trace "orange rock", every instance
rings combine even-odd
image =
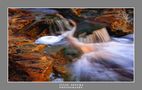
[[[39,45],[31,50],[34,52],[43,52],[46,46],[47,45]]]
[[[50,79],[49,76],[51,74],[52,70],[52,58],[47,58],[49,57],[45,55],[43,51],[44,50],[46,46],[44,45],[36,45],[34,44],[34,40],[31,40],[25,37],[20,37],[14,36],[12,33],[12,36],[9,36],[9,61],[10,61],[16,65],[16,68],[10,62],[9,64],[9,68],[11,67],[14,69],[10,69],[9,72],[9,80],[12,81],[43,81],[48,81]],[[23,74],[19,74],[16,70],[18,69],[15,69],[18,68],[20,68],[20,72],[23,72]],[[23,77],[23,76],[27,79],[22,79]],[[14,74],[14,75],[12,74],[13,72]],[[25,75],[26,74],[28,75]]]
[[[72,11],[78,16],[82,15],[81,14],[82,9],[78,8],[73,8]]]
[[[128,35],[126,34],[134,32],[133,31],[133,26],[128,23],[127,20],[126,20],[122,17],[117,16],[116,14],[111,14],[113,15],[103,15],[96,18],[95,18],[93,22],[102,23],[103,23],[112,30],[109,32],[111,32],[115,35],[117,32],[117,30],[121,30],[122,33],[118,33],[119,34],[117,35],[122,34],[126,35],[124,34]]]

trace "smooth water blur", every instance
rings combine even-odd
[[[58,13],[58,11],[52,9],[44,8],[21,8],[23,9],[31,12],[40,13],[53,14]]]
[[[133,39],[133,35],[128,35],[122,38],[112,38],[112,41],[109,42],[101,43],[94,44],[94,47],[98,49],[94,51],[89,53],[83,54],[77,61],[73,63],[71,67],[70,67],[72,75],[72,80],[79,81],[131,81],[133,80],[134,56],[134,48]]]

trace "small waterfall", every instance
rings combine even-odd
[[[54,24],[51,20],[49,26],[49,31],[51,35],[54,35],[54,30],[53,32],[54,28],[53,30],[53,24]]]
[[[93,38],[96,38],[98,37],[98,42],[106,42],[110,40],[110,37],[106,29],[107,28],[103,28],[99,30],[93,32],[93,34],[96,34],[96,37]]]
[[[86,43],[93,43],[106,42],[111,40],[109,35],[106,29],[107,28],[104,28],[100,29],[93,31],[93,33],[89,35],[88,35],[85,37],[79,37],[79,41]]]
[[[63,33],[65,29],[64,28],[62,22],[60,20],[56,20],[55,22],[57,25],[60,31],[60,33]]]
[[[70,25],[68,21],[69,20],[63,19],[53,19],[55,20],[50,20],[52,21],[50,25],[49,26],[49,33],[52,35],[58,35],[62,34],[68,30],[70,30]]]

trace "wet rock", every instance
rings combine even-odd
[[[9,66],[8,71],[9,69],[8,75],[9,73],[8,80],[11,81],[31,81],[32,79],[32,78],[27,72],[27,68],[24,67],[24,66],[17,63],[12,60],[9,60]]]
[[[9,29],[16,35],[27,35],[28,37],[33,39],[38,38],[42,36],[49,35],[59,35],[66,31],[67,30],[69,30],[69,26],[70,26],[67,19],[66,19],[61,15],[57,13],[51,14],[46,13],[48,14],[46,14],[41,12],[39,13],[37,9],[37,13],[40,15],[35,14],[36,11],[35,10],[33,15],[33,11],[26,12],[29,10],[23,9],[22,8],[23,11],[26,10],[25,12],[29,13],[31,15],[27,16],[26,15],[22,13],[23,14],[19,13],[19,15],[16,11],[15,13],[17,13],[17,15],[11,16],[9,16],[9,26],[10,24]],[[10,9],[9,12],[10,14]]]
[[[60,13],[58,14],[64,15],[62,16],[68,19],[72,19],[77,22],[82,22],[80,21],[84,19],[83,18],[79,16],[79,11],[80,10],[82,9],[66,9],[68,8],[64,9],[54,9],[56,10]],[[78,10],[78,12],[76,11],[77,10]]]
[[[46,49],[47,46],[45,45],[36,45],[34,44],[34,40],[32,40],[26,37],[22,36],[17,36],[11,35],[13,36],[9,36],[9,62],[10,60],[9,67],[9,81],[51,81],[50,76],[52,72],[56,72],[56,74],[61,74],[62,77],[67,77],[68,75],[68,71],[65,67],[66,63],[67,65],[69,61],[67,59],[64,55],[64,50],[62,46],[60,49],[56,49],[52,51],[51,52],[48,48]],[[20,74],[18,73],[20,72],[23,74]],[[19,72],[18,71],[17,73],[17,68],[18,70]],[[46,50],[47,52],[44,51]],[[11,63],[12,61],[12,65]],[[24,80],[23,78],[24,76]]]
[[[101,23],[105,25],[108,29],[110,35],[115,36],[122,36],[133,33],[133,25],[129,22],[128,17],[128,15],[125,10],[121,9],[113,9],[109,11],[105,11],[102,15],[97,17],[93,19],[94,18],[91,18],[89,19],[95,23]]]
[[[46,49],[47,45],[37,45],[34,43],[37,38],[48,34],[48,30],[46,29],[47,30],[41,29],[43,30],[39,30],[45,25],[44,29],[45,27],[46,28],[45,22],[39,22],[32,26],[31,28],[25,29],[26,28],[34,22],[36,17],[32,14],[29,12],[19,9],[9,9],[9,32],[8,43],[9,41],[9,49],[8,47],[9,53],[9,72],[8,77],[9,75],[9,81],[47,81],[51,80],[50,77],[51,73],[56,72],[56,73],[60,73],[66,75],[67,70],[64,68],[63,68],[68,62],[64,57],[63,53],[62,48],[60,50],[60,48],[54,51],[53,49],[52,53],[49,49]]]
[[[28,79],[25,80],[29,81],[47,81],[49,80],[49,76],[52,71],[52,62],[53,62],[52,58],[50,58],[45,54],[44,53],[44,47],[45,49],[46,45],[35,45],[32,40],[29,40],[24,37],[18,37],[20,38],[12,36],[9,39],[9,61],[13,62],[12,63],[12,65],[10,62],[9,64],[9,68],[13,67],[12,68],[14,69],[9,69],[9,74],[10,80],[26,81],[24,80],[26,79],[22,79],[23,76]],[[18,70],[15,68],[20,68],[21,72],[26,72],[21,75],[18,74],[20,73],[14,70]],[[20,79],[14,79],[15,76],[12,74],[10,74],[14,72],[16,74],[14,75],[19,75],[19,77],[18,78]],[[15,63],[15,67],[13,64],[13,63]],[[28,75],[25,75],[26,73]],[[19,66],[20,65],[22,66]],[[33,78],[30,78],[31,77]]]
[[[38,36],[42,35],[40,36],[47,35],[48,33],[47,26],[46,26],[44,21],[38,22],[36,18],[37,17],[36,15],[31,13],[31,12],[26,11],[22,9],[16,9],[12,10],[14,9],[9,9],[9,13],[14,13],[14,14],[13,16],[9,16],[9,30],[10,30],[12,34],[20,36],[22,35],[25,36],[25,35],[30,38],[34,39],[35,38],[39,38],[36,36]]]
[[[8,13],[9,11],[8,15],[11,16],[17,16],[15,17],[23,15],[26,16],[31,16],[31,13],[27,11],[23,10],[20,8],[8,8]]]
[[[105,25],[98,23],[92,23],[91,21],[87,21],[85,20],[77,24],[77,30],[75,32],[74,36],[77,37],[83,36],[84,37],[87,35],[91,34],[95,31],[101,29],[105,27]]]
[[[78,9],[72,9],[72,10],[75,14],[77,16],[81,18],[83,18],[78,22],[81,23],[85,21],[83,20],[86,20],[95,24],[101,24],[105,26],[105,28],[106,26],[108,30],[110,35],[115,36],[122,36],[133,33],[133,9],[129,8],[128,9],[120,8],[122,9],[118,8],[110,9],[111,8],[105,9],[101,8],[91,9],[82,9],[76,8]],[[84,26],[88,26],[86,25],[82,25],[82,27]]]

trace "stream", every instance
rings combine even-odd
[[[70,81],[131,81],[133,80],[134,66],[134,47],[133,38],[133,34],[131,34],[120,38],[117,38],[111,37],[112,40],[108,42],[94,44],[94,47],[98,47],[96,48],[98,49],[92,52],[83,54],[79,59],[67,66],[70,69],[71,75]],[[56,79],[53,79],[53,82],[61,82],[64,80],[59,74],[59,77],[56,77]],[[55,77],[54,72],[51,76],[51,78],[55,78]]]

